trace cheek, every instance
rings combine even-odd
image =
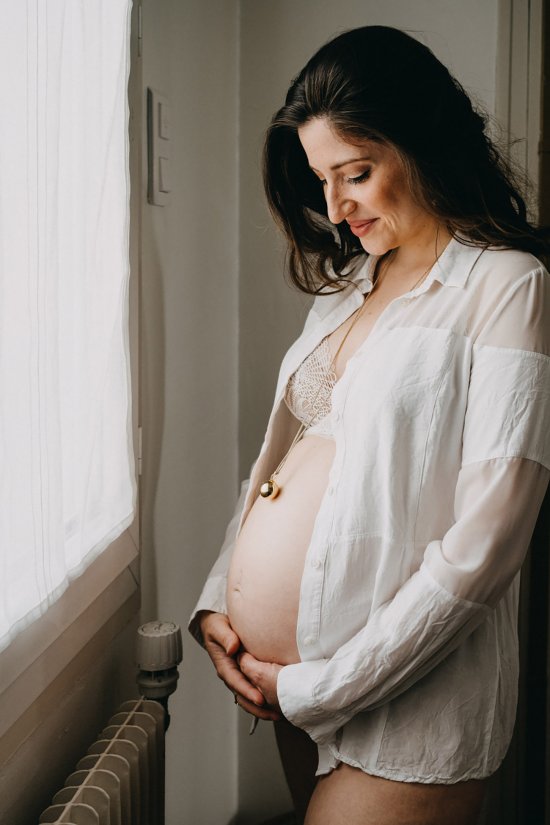
[[[389,218],[392,218],[394,222],[402,225],[406,225],[417,222],[421,212],[418,206],[410,197],[408,193],[404,193],[397,188],[390,187],[384,191],[384,204],[383,208]]]
[[[383,211],[394,211],[398,209],[402,199],[399,186],[397,186],[391,176],[388,176],[380,181],[380,182],[375,193],[375,198],[379,208]]]

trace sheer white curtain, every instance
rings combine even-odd
[[[128,330],[129,226],[128,127],[129,24],[131,0],[0,0],[0,113],[0,648],[5,646],[17,631],[41,614],[85,567],[132,522],[136,491],[132,446]]]

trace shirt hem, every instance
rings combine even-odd
[[[500,759],[494,767],[483,767],[468,770],[456,776],[441,776],[437,774],[414,774],[399,768],[394,768],[374,766],[367,767],[350,757],[336,752],[329,748],[329,754],[322,760],[323,764],[317,771],[316,776],[322,776],[330,773],[342,763],[357,768],[366,774],[394,781],[425,784],[454,784],[465,781],[486,779],[497,771],[504,758]]]

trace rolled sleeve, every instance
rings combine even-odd
[[[305,730],[319,745],[328,742],[338,730],[358,712],[376,707],[404,691],[434,667],[492,612],[487,605],[470,602],[448,592],[435,581],[424,564],[420,569],[401,587],[393,599],[380,607],[365,626],[329,659],[288,665],[281,670],[278,680],[278,693],[281,709],[288,720]]]

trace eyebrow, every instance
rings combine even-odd
[[[356,157],[345,160],[341,162],[330,167],[330,171],[334,171],[342,167],[350,164],[364,161],[368,160],[372,160],[371,156],[362,156],[360,157]],[[318,173],[320,171],[311,166],[310,165],[311,170]]]

